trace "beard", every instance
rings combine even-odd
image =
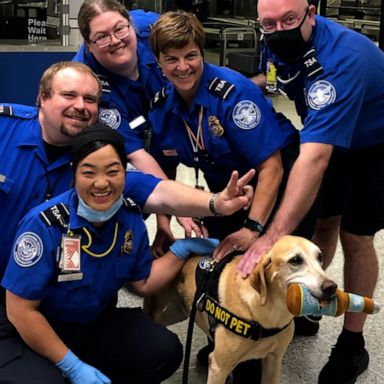
[[[65,123],[66,122],[62,122],[60,129],[61,134],[67,137],[73,137],[80,132],[85,128],[91,124],[91,122],[88,114],[86,113],[82,114],[76,113],[78,114],[74,114],[67,116],[71,121],[70,125]],[[74,120],[74,118],[79,118],[83,120]]]

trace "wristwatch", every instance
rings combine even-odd
[[[246,218],[242,226],[252,231],[256,231],[260,233],[261,235],[264,231],[264,226],[257,220],[249,217],[247,218]]]

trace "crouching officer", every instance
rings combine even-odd
[[[196,247],[191,238],[184,245],[177,241],[164,256],[154,260],[150,252],[148,237],[141,213],[132,202],[123,197],[126,186],[126,158],[123,139],[117,132],[104,125],[95,125],[83,130],[73,141],[72,163],[76,187],[31,210],[20,223],[9,262],[2,283],[6,291],[6,307],[8,318],[16,329],[5,340],[8,351],[0,367],[1,382],[40,384],[65,383],[65,376],[73,384],[118,383],[159,383],[171,375],[178,367],[182,359],[182,347],[176,335],[146,317],[141,309],[115,308],[117,291],[127,282],[133,291],[143,296],[152,294],[170,281],[183,265],[183,261],[192,252],[212,253],[214,243]],[[174,185],[176,193],[184,198],[170,198],[177,210],[184,200],[186,207],[208,215],[210,194],[202,191],[198,197],[193,189],[171,181]],[[220,201],[216,201],[215,209],[225,213],[241,208],[250,198],[245,196],[231,196],[224,190]],[[156,193],[154,197],[149,197],[164,181],[151,177],[152,182],[135,187],[148,197],[146,205],[157,205],[166,210],[168,203]],[[236,190],[235,184],[228,185]]]

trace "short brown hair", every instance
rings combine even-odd
[[[118,13],[129,21],[130,21],[127,9],[119,1],[115,0],[85,0],[81,6],[78,15],[78,24],[80,32],[84,40],[88,42],[90,33],[90,28],[89,26],[94,17],[108,11],[116,12]]]
[[[54,78],[56,74],[62,70],[67,68],[71,68],[77,71],[94,77],[97,82],[98,86],[98,99],[101,96],[102,88],[100,81],[93,71],[86,65],[79,62],[63,61],[52,64],[49,68],[45,70],[40,80],[39,89],[36,104],[39,108],[41,105],[41,99],[44,97],[50,97],[52,89],[52,83]]]
[[[168,12],[162,15],[153,26],[150,37],[151,47],[156,57],[159,58],[160,53],[165,53],[168,49],[173,48],[179,49],[184,47],[193,41],[200,50],[202,56],[205,42],[205,33],[202,24],[194,14],[183,11],[177,11],[175,12]]]

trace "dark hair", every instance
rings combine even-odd
[[[115,0],[85,0],[81,6],[78,15],[78,22],[79,30],[84,40],[88,42],[90,33],[90,23],[96,16],[109,11],[116,12],[118,13],[129,21],[130,19],[126,8],[119,1]]]
[[[112,145],[116,151],[121,161],[122,165],[125,170],[127,163],[127,159],[124,145],[124,141],[121,135],[116,131],[104,124],[98,123],[85,128],[75,136],[72,143],[71,164],[74,171],[75,171],[80,161],[90,154],[107,145]]]

